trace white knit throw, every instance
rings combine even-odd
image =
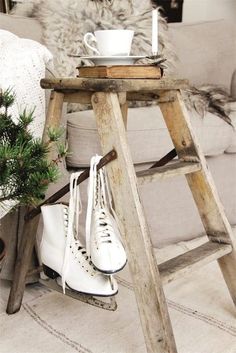
[[[35,138],[41,138],[43,131],[45,119],[45,92],[40,86],[40,79],[45,76],[45,69],[52,59],[52,55],[47,48],[34,41],[26,39],[22,39],[7,31],[0,30],[0,87],[3,91],[11,87],[16,96],[13,106],[9,108],[9,112],[12,116],[13,121],[17,121],[20,112],[22,112],[26,107],[27,111],[34,109],[34,120],[30,126],[30,130]],[[12,201],[10,202],[4,202],[0,203],[0,220],[17,202]]]

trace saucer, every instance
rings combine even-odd
[[[137,60],[145,58],[147,56],[82,56],[84,57],[80,57],[80,59],[85,59],[93,61],[95,65],[131,65]]]

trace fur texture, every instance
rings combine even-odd
[[[15,7],[13,13],[19,15],[34,17],[38,19],[43,28],[43,39],[46,46],[50,49],[54,56],[55,60],[55,66],[58,76],[76,76],[76,66],[81,65],[94,65],[89,61],[82,61],[81,59],[71,57],[70,54],[83,56],[88,54],[93,55],[83,44],[83,37],[86,32],[93,32],[97,29],[105,29],[122,28],[133,29],[135,33],[132,45],[132,55],[151,54],[151,17],[152,3],[147,0],[56,0],[30,0]],[[231,99],[226,92],[218,88],[209,86],[197,89],[192,87],[185,92],[185,99],[188,109],[196,109],[199,114],[204,117],[204,111],[209,111],[217,115],[228,123],[230,123],[229,113],[227,110],[227,104]],[[169,75],[174,72],[174,64],[177,59],[168,37],[168,27],[165,19],[159,16],[159,44],[160,52],[167,60],[165,63],[165,75]],[[75,105],[71,106],[69,110],[77,110],[88,109],[88,106]],[[144,104],[135,103],[136,107]]]
[[[16,5],[13,12],[14,14],[35,17],[39,20],[43,28],[43,39],[45,44],[52,52],[56,60],[56,67],[59,75],[70,76],[75,76],[76,72],[76,66],[81,65],[92,65],[92,63],[87,61],[79,62],[78,58],[71,58],[69,54],[82,56],[94,54],[83,44],[83,37],[86,32],[93,32],[97,29],[107,29],[122,28],[133,29],[135,33],[132,45],[132,50],[131,55],[136,55],[151,54],[151,12],[152,6],[147,1],[143,2],[145,5],[127,0],[105,0],[101,1],[83,0],[45,0],[35,0]],[[168,38],[166,22],[163,18],[159,18],[159,39],[161,54],[168,59],[166,63],[166,74],[173,72],[174,64],[176,58]]]
[[[189,89],[184,91],[184,100],[188,110],[195,109],[199,115],[203,118],[206,111],[208,111],[216,115],[232,126],[231,121],[229,115],[231,112],[230,105],[228,104],[234,100],[229,95],[223,88],[215,86],[209,85],[205,85],[207,86],[202,86],[198,89],[194,87],[190,87]]]

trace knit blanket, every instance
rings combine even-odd
[[[92,65],[94,64],[90,61],[72,57],[69,55],[79,55],[81,56],[94,54],[83,44],[83,37],[86,32],[93,32],[97,29],[117,29],[121,28],[134,30],[135,34],[133,39],[131,55],[147,55],[151,54],[151,12],[153,5],[151,1],[144,0],[59,0],[25,0],[23,4],[18,4],[13,10],[13,14],[34,17],[41,23],[43,31],[43,39],[44,43],[54,55],[54,59],[56,71],[59,76],[76,77],[76,67],[79,65]],[[228,107],[227,103],[231,101],[231,97],[221,88],[208,86],[206,87],[191,87],[184,94],[185,102],[189,110],[193,109],[197,111],[204,118],[205,112],[209,111],[231,124]],[[168,26],[164,18],[159,15],[159,32],[158,36],[159,48],[159,53],[168,60],[165,63],[165,75],[168,76],[175,73],[175,64],[177,57],[169,39],[168,30]],[[68,112],[89,109],[91,106],[79,105],[69,105]],[[131,106],[149,105],[152,103],[134,102]]]
[[[40,79],[45,76],[45,67],[52,59],[52,55],[47,48],[38,43],[31,40],[22,39],[7,31],[0,30],[0,87],[2,90],[6,90],[11,87],[15,94],[15,100],[13,105],[9,108],[8,112],[11,114],[13,121],[17,121],[20,112],[21,112],[26,108],[28,112],[34,109],[34,120],[30,126],[31,131],[36,138],[41,138],[43,132],[45,120],[45,93],[40,86]],[[16,203],[13,201],[9,202],[4,202],[0,203],[0,220]]]

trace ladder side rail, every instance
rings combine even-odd
[[[107,165],[107,171],[114,200],[115,207],[118,218],[123,225],[122,232],[134,286],[135,294],[148,353],[177,353],[176,348],[163,289],[149,234],[137,188],[136,176],[127,142],[125,130],[117,94],[113,93],[103,93],[99,92],[94,94],[92,98],[92,102],[103,152],[104,154],[111,148],[116,150],[118,158]]]
[[[224,209],[219,197],[211,174],[208,168],[205,157],[198,143],[192,128],[188,112],[183,100],[180,90],[176,90],[176,97],[175,101],[167,103],[160,103],[160,107],[171,137],[179,158],[185,161],[199,161],[201,164],[201,170],[188,174],[185,176],[189,185],[203,224],[209,239],[214,242],[224,243],[232,245],[232,252],[218,259],[218,262],[234,303],[236,304],[236,240],[233,235],[231,227],[226,217]]]

